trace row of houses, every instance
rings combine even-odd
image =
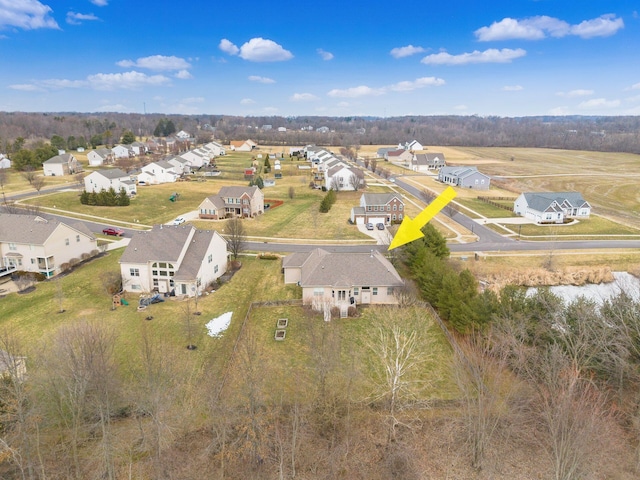
[[[316,173],[316,177],[322,180],[326,190],[346,191],[349,190],[354,191],[360,189],[365,185],[364,174],[362,170],[351,165],[330,151],[320,147],[310,145],[304,148],[304,155]]]

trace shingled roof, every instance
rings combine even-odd
[[[60,225],[64,225],[88,236],[94,238],[93,234],[82,224],[78,222],[71,224],[64,223],[54,219],[49,220],[36,215],[0,214],[0,242],[26,244],[43,245],[52,234]]]
[[[290,260],[283,261],[283,267],[294,267],[301,264],[301,278],[300,283],[302,287],[326,286],[345,287],[369,285],[374,286],[403,286],[403,281],[389,261],[378,250],[373,250],[369,253],[353,253],[331,252],[318,248],[306,254],[306,260],[301,254],[293,254]]]

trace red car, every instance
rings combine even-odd
[[[102,233],[105,235],[120,236],[124,235],[124,230],[114,227],[110,227],[103,229]]]

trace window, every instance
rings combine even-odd
[[[359,295],[359,289],[358,287],[354,287],[353,294],[355,296]]]
[[[397,210],[397,206],[395,203],[393,206],[393,211],[396,211]]]
[[[139,269],[137,268],[130,268],[130,276],[133,277],[139,277],[140,275]]]
[[[393,214],[392,217],[392,221],[395,221],[396,219],[396,214]]]
[[[338,293],[338,300],[340,300],[344,301],[346,298],[346,291],[344,290],[339,290]]]
[[[324,288],[314,288],[313,294],[317,297],[320,296],[320,297],[324,295]]]
[[[394,291],[394,288],[392,287],[387,287],[387,295],[393,295]]]
[[[387,211],[390,211],[391,210],[391,206],[389,205],[387,205],[386,208]]]
[[[9,243],[9,250],[17,250],[17,247],[15,243]]]
[[[132,284],[131,287],[132,290],[141,290],[141,286],[138,284]]]
[[[208,259],[208,263],[212,263],[213,258],[212,254],[209,254]]]
[[[402,211],[403,209],[403,204],[401,204],[398,206],[398,210]]]
[[[70,238],[66,238],[65,241],[65,245],[68,246],[70,244],[69,239]]]
[[[76,235],[76,242],[80,242],[80,235]]]
[[[35,264],[36,263],[35,258],[31,258],[31,264]]]
[[[378,287],[373,287],[372,290],[372,295],[376,296],[378,293]]]
[[[218,265],[216,264],[214,267],[214,273],[217,273],[219,269]]]

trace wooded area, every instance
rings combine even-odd
[[[194,135],[205,134],[227,143],[231,140],[251,138],[259,144],[282,145],[394,145],[415,139],[424,145],[469,146],[538,147],[640,153],[640,116],[599,117],[595,116],[486,117],[474,116],[410,116],[383,118],[367,117],[280,117],[276,116],[246,117],[219,115],[180,115],[104,113],[40,113],[0,112],[0,153],[11,151],[10,144],[21,137],[28,141],[49,140],[55,135],[66,139],[83,137],[88,144],[92,136],[108,134],[103,140],[107,144],[119,141],[125,133],[131,132],[140,137],[152,136],[160,124],[172,122],[177,130],[184,130]],[[315,130],[325,126],[330,130],[324,134]],[[277,131],[279,127],[287,128],[286,132]]]

